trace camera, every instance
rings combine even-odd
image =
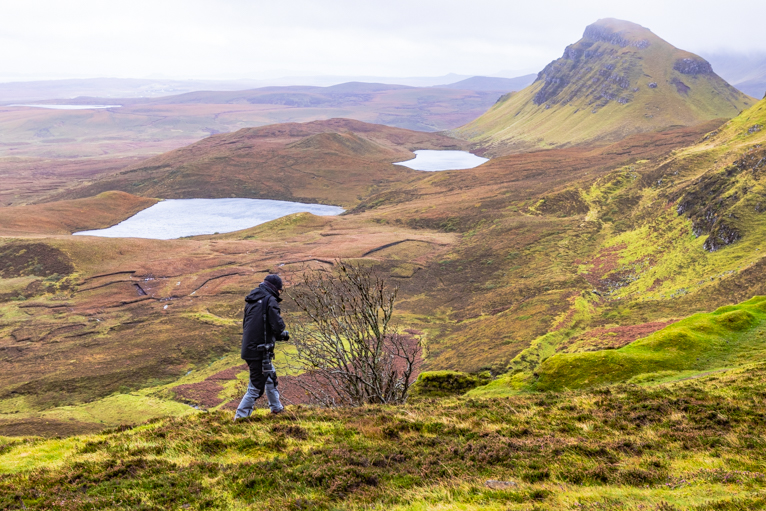
[[[289,332],[286,330],[285,330],[281,332],[278,337],[278,340],[285,341],[289,341],[290,337]]]

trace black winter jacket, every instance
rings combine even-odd
[[[255,360],[263,357],[263,351],[255,349],[260,345],[274,342],[285,328],[284,322],[280,315],[279,298],[277,292],[267,283],[262,283],[245,298],[246,303],[243,321],[243,330],[241,358],[245,360]],[[263,319],[265,305],[267,320],[265,326]]]

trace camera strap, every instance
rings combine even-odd
[[[267,331],[269,324],[268,326],[267,310],[268,298],[264,298],[262,301],[262,309],[263,323],[264,341],[264,345],[269,344]]]

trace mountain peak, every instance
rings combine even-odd
[[[754,103],[753,99],[739,92],[714,73],[710,64],[703,58],[675,47],[640,25],[618,19],[602,19],[586,27],[582,38],[565,49],[562,57],[550,63],[540,72],[532,85],[514,95],[502,98],[490,110],[474,121],[453,132],[485,146],[490,155],[541,148],[557,147],[588,142],[613,142],[631,134],[661,129],[674,125],[691,125],[717,118],[730,118]]]
[[[598,42],[606,43],[624,48],[630,46],[640,50],[648,48],[652,44],[659,44],[677,51],[681,51],[653,34],[649,29],[631,22],[612,18],[604,18],[586,27],[582,39],[575,45],[569,46],[565,52],[575,53],[589,47]],[[714,74],[712,67],[704,58],[684,51],[689,55],[680,56],[675,60],[673,69],[681,73],[687,75]]]
[[[627,21],[610,18],[605,18],[599,20],[592,24],[587,26],[583,35],[583,40],[590,42],[604,42],[622,47],[633,46],[640,49],[648,47],[650,43],[650,38],[653,34],[650,30],[637,24]]]

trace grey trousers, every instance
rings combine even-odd
[[[251,415],[255,402],[262,394],[261,390],[256,387],[251,380],[249,383],[248,388],[237,409],[235,419],[245,418]],[[282,411],[283,407],[279,398],[280,394],[271,377],[267,376],[264,388],[271,412],[276,413]]]

